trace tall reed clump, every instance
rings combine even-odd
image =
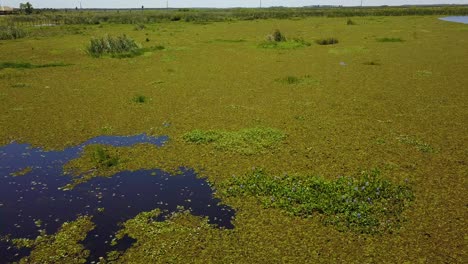
[[[6,40],[23,38],[26,36],[26,32],[22,29],[13,25],[8,25],[10,26],[0,26],[0,40]]]
[[[136,43],[133,39],[124,35],[114,37],[107,35],[100,38],[95,38],[91,39],[89,46],[87,46],[87,53],[94,57],[99,57],[109,55],[112,57],[130,57],[138,55],[141,53],[141,49],[140,45]]]

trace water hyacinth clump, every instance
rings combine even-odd
[[[141,47],[134,40],[129,37],[125,35],[114,37],[107,35],[100,38],[95,38],[91,39],[90,44],[87,48],[87,52],[94,57],[100,57],[106,55],[117,56],[126,55],[124,54],[130,55],[138,53]]]
[[[399,226],[402,220],[401,214],[413,198],[413,194],[409,186],[395,184],[388,180],[381,177],[379,171],[364,172],[357,177],[341,177],[334,181],[329,180],[319,177],[286,176],[277,177],[269,175],[260,169],[256,169],[242,177],[234,177],[228,184],[226,191],[227,196],[256,196],[266,208],[279,208],[294,216],[309,217],[321,215],[324,223],[334,225],[341,231],[349,230],[360,233],[373,233],[390,232]]]
[[[273,128],[259,127],[254,128],[249,128],[236,131],[210,130],[194,130],[184,135],[183,138],[187,143],[204,144],[212,144],[216,149],[221,151],[236,152],[245,155],[250,155],[262,153],[277,147],[286,136],[282,131]]]

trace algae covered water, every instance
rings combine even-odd
[[[207,216],[210,222],[224,228],[232,228],[231,219],[235,213],[227,206],[220,205],[218,199],[213,198],[213,190],[204,179],[199,179],[194,171],[189,169],[182,169],[180,174],[174,176],[159,169],[120,172],[110,177],[96,177],[69,190],[62,188],[73,180],[71,176],[63,175],[63,164],[79,156],[84,147],[91,144],[103,144],[115,146],[130,146],[140,143],[148,143],[161,146],[167,141],[167,137],[151,137],[142,135],[132,137],[97,137],[75,147],[68,148],[62,151],[47,151],[24,144],[12,143],[0,148],[0,236],[10,236],[10,238],[35,238],[38,234],[39,229],[44,229],[49,233],[55,233],[64,222],[75,220],[79,215],[92,215],[96,228],[89,233],[84,243],[91,252],[91,259],[97,258],[113,248],[110,244],[114,234],[119,228],[119,224],[134,217],[141,212],[159,208],[166,214],[176,211],[179,206],[189,209],[194,215]],[[0,242],[0,262],[14,261],[27,254],[29,250],[19,250],[4,242]],[[116,247],[121,249],[130,247],[132,239],[124,239]],[[14,175],[20,171],[25,171],[20,175]]]

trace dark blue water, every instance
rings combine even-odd
[[[468,24],[468,16],[452,16],[448,17],[440,18],[440,20],[444,20],[445,21],[461,23]]]
[[[70,190],[62,188],[71,182],[71,177],[63,174],[63,164],[79,156],[85,146],[92,144],[103,144],[115,146],[130,146],[140,143],[148,143],[161,146],[167,141],[167,137],[150,137],[143,134],[132,137],[116,137],[108,136],[94,138],[78,146],[59,151],[45,151],[39,148],[32,148],[28,145],[13,143],[0,148],[0,236],[11,235],[11,238],[36,238],[39,229],[44,229],[49,233],[55,233],[65,221],[73,221],[80,215],[92,215],[96,228],[90,232],[83,243],[91,252],[90,261],[105,256],[105,252],[117,249],[110,246],[110,242],[121,223],[136,216],[138,213],[159,208],[168,214],[177,210],[178,205],[190,210],[194,215],[207,216],[211,223],[223,228],[233,228],[231,221],[235,211],[226,206],[220,205],[218,199],[213,198],[213,190],[205,180],[197,178],[194,170],[182,169],[182,174],[174,176],[159,169],[121,172],[109,178],[101,177],[95,178]],[[26,249],[17,250],[7,242],[0,242],[0,263],[15,261],[30,252]],[[133,241],[125,238],[116,248],[121,249],[128,248]],[[26,168],[31,168],[29,172],[22,176],[11,175]],[[42,222],[40,227],[36,226],[37,219]],[[97,208],[104,208],[103,212]]]

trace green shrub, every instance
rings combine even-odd
[[[398,227],[402,220],[401,214],[413,198],[413,193],[408,186],[395,184],[388,180],[381,177],[379,171],[364,172],[357,177],[341,177],[334,181],[327,180],[321,177],[287,176],[278,177],[269,175],[263,171],[258,169],[244,176],[232,178],[225,187],[225,194],[229,196],[251,196],[256,198],[267,208],[279,208],[294,216],[309,217],[321,214],[324,223],[334,225],[341,231],[351,230],[360,233],[370,233],[389,232]]]
[[[7,40],[14,39],[18,39],[26,37],[26,32],[22,29],[12,25],[8,25],[10,26],[0,26],[0,40]]]
[[[110,55],[114,57],[122,57],[136,55],[140,54],[140,45],[130,38],[125,35],[114,37],[107,35],[100,38],[95,38],[91,39],[90,44],[87,48],[87,52],[94,57],[100,57],[104,55]]]
[[[248,129],[244,129],[237,131],[230,131],[210,130],[206,131],[200,130],[194,130],[184,135],[183,137],[186,142],[198,144],[213,144],[215,148],[219,150],[235,152],[246,155],[251,155],[264,152],[277,146],[286,136],[280,130],[269,128],[250,128]]]
[[[316,40],[316,43],[320,45],[331,45],[339,43],[338,39],[332,38],[328,38],[326,39],[322,39]]]

